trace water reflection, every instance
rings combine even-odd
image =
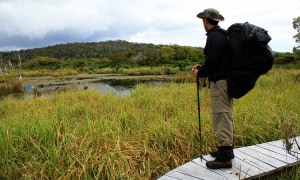
[[[112,86],[108,84],[102,83],[89,83],[87,86],[98,90],[102,94],[111,93],[115,93],[117,95],[121,96],[125,96],[130,95],[131,91],[134,90],[134,87],[122,86]],[[80,87],[82,90],[87,85],[80,85]]]
[[[27,92],[32,92],[33,88],[37,88],[41,90],[41,91],[48,90],[52,90],[62,88],[67,88],[76,87],[83,90],[87,88],[92,88],[96,89],[102,94],[113,93],[119,96],[125,96],[130,95],[130,94],[134,89],[134,87],[130,86],[112,86],[108,84],[104,83],[94,82],[93,83],[81,84],[57,84],[43,85],[29,84],[25,84],[24,87],[25,88]]]

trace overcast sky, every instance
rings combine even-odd
[[[297,45],[293,36],[297,33],[292,24],[293,18],[300,16],[300,0],[252,0],[250,1],[236,0],[125,0],[0,0],[0,51],[6,51],[35,48],[75,42],[96,42],[110,40],[125,40],[131,42],[135,42],[159,44],[171,44],[204,47],[206,38],[201,19],[196,18],[196,14],[207,8],[216,8],[225,17],[225,21],[220,23],[220,26],[226,29],[232,24],[238,22],[248,22],[263,27],[268,31],[272,38],[270,45],[274,51],[285,52],[292,52],[293,47]]]

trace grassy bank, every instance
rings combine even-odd
[[[69,69],[65,68],[57,70],[42,69],[38,70],[22,70],[22,72],[16,72],[2,73],[0,77],[0,82],[6,82],[12,78],[19,77],[20,75],[23,77],[37,77],[48,76],[55,77],[72,76],[80,74],[87,74],[85,73],[92,74],[119,74],[131,76],[132,75],[142,75],[140,76],[147,75],[172,75],[177,73],[181,71],[177,67],[161,66],[149,67],[151,66],[148,67],[124,68],[103,68],[91,70],[87,70],[83,71],[76,69]]]
[[[196,87],[195,83],[183,83],[160,87],[149,87],[141,85],[128,97],[119,97],[113,94],[102,95],[96,90],[90,89],[86,91],[74,90],[59,93],[49,98],[39,98],[20,100],[9,98],[2,100],[0,104],[0,119],[1,123],[0,136],[0,179],[140,179],[155,179],[172,169],[194,158],[199,157],[199,145],[197,107]],[[237,147],[250,145],[285,138],[291,135],[300,135],[299,124],[300,111],[299,98],[300,83],[296,80],[300,70],[285,70],[277,68],[260,78],[254,90],[244,97],[234,102],[234,112],[236,132],[235,143]],[[204,148],[204,154],[216,146],[216,142],[212,128],[210,110],[209,89],[201,89],[201,114]],[[292,176],[300,177],[297,170]]]

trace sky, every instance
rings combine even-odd
[[[206,33],[203,27],[202,22],[196,15],[200,12],[207,8],[216,8],[226,19],[219,24],[222,28],[227,29],[231,24],[247,22],[262,27],[268,31],[272,39],[269,44],[274,51],[281,52],[292,52],[293,47],[298,46],[293,37],[297,32],[293,27],[292,22],[294,18],[300,16],[300,0],[253,0],[249,1],[237,0],[122,0],[0,0],[0,51],[13,51],[23,49],[29,49],[76,42],[97,42],[111,40],[123,40],[131,42],[142,43],[162,44],[169,45],[173,44],[185,46],[204,47],[206,40]]]

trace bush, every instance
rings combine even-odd
[[[10,83],[5,83],[0,85],[0,97],[7,96],[5,95],[13,94],[24,93],[25,91],[23,87],[23,84],[21,80],[17,80],[13,81],[13,82],[9,84]]]

